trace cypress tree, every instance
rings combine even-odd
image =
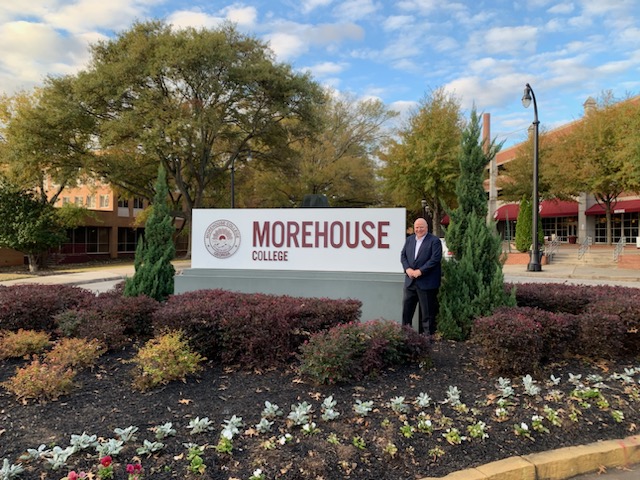
[[[516,224],[515,245],[517,250],[521,252],[527,252],[531,248],[532,242],[532,205],[530,200],[525,195],[521,200]]]
[[[137,246],[134,263],[135,271],[134,275],[125,282],[124,296],[135,296],[144,294],[159,301],[165,300],[169,295],[173,294],[175,269],[171,262],[175,255],[175,247],[173,240],[174,228],[170,214],[168,202],[168,190],[165,170],[161,165],[155,186],[155,194],[152,206],[152,211],[146,223],[144,237]]]
[[[499,148],[492,142],[488,149],[489,155],[485,154],[480,138],[481,134],[480,120],[474,108],[469,124],[463,133],[460,161],[460,175],[456,187],[459,207],[451,213],[451,223],[446,233],[447,245],[454,254],[454,258],[443,265],[443,280],[439,295],[440,305],[438,328],[444,338],[455,340],[464,340],[470,336],[473,318],[490,314],[498,306],[515,304],[515,297],[506,293],[504,289],[504,277],[502,271],[502,245],[494,225],[488,226],[486,222],[487,209],[483,181],[486,164]]]
[[[517,218],[515,240],[516,249],[521,252],[526,252],[530,250],[532,243],[532,230],[533,214],[531,201],[525,196],[521,199],[519,213]],[[541,216],[538,216],[538,244],[544,246],[544,235]]]

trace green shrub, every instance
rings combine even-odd
[[[0,332],[0,359],[25,357],[34,354],[40,353],[46,349],[50,344],[49,334],[45,332],[41,332],[30,330],[24,330],[20,329],[16,332],[10,332],[8,331]]]
[[[134,372],[135,377],[133,384],[135,388],[144,391],[174,380],[184,380],[187,375],[198,372],[201,368],[201,363],[206,359],[191,350],[182,333],[177,331],[168,333],[148,341],[138,352],[131,362],[136,365]]]
[[[426,361],[429,356],[429,345],[427,337],[418,334],[408,326],[402,326],[395,322],[377,321],[370,321],[361,323],[351,323],[334,327],[327,331],[316,333],[301,348],[300,361],[300,373],[321,384],[330,384],[358,380],[375,373],[391,365],[422,361]]]
[[[33,399],[41,401],[52,400],[56,400],[61,396],[70,392],[73,387],[73,381],[77,372],[69,368],[59,365],[41,362],[36,356],[32,361],[27,365],[16,370],[16,374],[1,384],[9,391],[14,394],[20,399],[24,401]]]

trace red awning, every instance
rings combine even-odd
[[[578,216],[578,202],[572,201],[546,200],[541,203],[540,212],[540,216],[545,218],[552,217],[559,217]]]
[[[578,216],[578,203],[571,201],[546,200],[541,202],[540,209],[540,217],[548,218],[553,217],[557,217]],[[507,204],[498,208],[494,215],[494,219],[498,221],[503,221],[507,220],[512,221],[516,221],[519,211],[519,204]]]
[[[450,221],[450,216],[445,214],[440,223],[442,224],[440,225],[445,225],[445,226],[449,225]]]
[[[519,204],[507,204],[498,208],[494,214],[494,219],[500,221],[504,221],[508,219],[510,221],[516,221],[519,211]]]
[[[612,213],[625,213],[640,212],[640,199],[635,200],[619,201],[612,205]],[[604,205],[596,204],[586,210],[585,215],[605,215],[605,210]]]

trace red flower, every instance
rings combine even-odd
[[[78,480],[79,476],[75,471],[70,471],[67,477],[68,480]]]
[[[111,465],[112,461],[112,457],[110,456],[106,456],[100,459],[100,461],[101,465],[105,468],[107,468]]]

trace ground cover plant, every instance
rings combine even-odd
[[[344,337],[329,331],[349,331],[349,343],[341,343],[343,350],[362,350],[373,375],[357,377],[361,380],[325,381],[323,376],[306,375],[298,368],[305,359],[289,356],[289,364],[281,362],[281,355],[269,354],[274,366],[224,362],[219,352],[201,363],[202,370],[178,376],[185,378],[140,392],[133,383],[140,375],[135,359],[141,350],[155,344],[142,337],[99,355],[92,366],[67,367],[74,371],[73,388],[56,401],[22,400],[5,388],[0,389],[0,475],[11,478],[69,479],[84,472],[98,478],[107,468],[117,480],[135,475],[156,479],[188,478],[219,479],[411,479],[421,476],[435,476],[505,457],[633,434],[640,419],[640,371],[635,352],[590,359],[588,351],[568,351],[566,355],[541,353],[537,372],[498,373],[497,364],[487,363],[484,344],[478,341],[456,342],[437,340],[429,346],[427,362],[420,343],[406,342],[413,337],[398,327],[384,325],[377,341],[366,323],[358,331],[348,320],[319,330],[317,338]],[[552,337],[558,346],[568,341],[557,326],[541,310],[531,314],[541,336]],[[34,360],[30,358],[7,358],[0,363],[0,381],[5,382]],[[595,308],[598,298],[636,298],[635,289],[596,291],[584,305],[585,310]],[[631,300],[615,312],[606,307],[611,318],[632,326]],[[52,345],[38,355],[42,362],[65,337],[52,333]],[[392,361],[400,351],[420,352],[405,363]],[[538,294],[549,298],[553,289],[537,285]],[[297,337],[291,345],[314,345],[310,335],[306,344]],[[523,286],[519,291],[530,298],[534,289]],[[309,325],[330,321],[305,317]],[[198,351],[192,345],[186,358]],[[506,317],[499,311],[493,321]],[[190,326],[183,317],[179,326]],[[627,350],[634,342],[626,341]]]

